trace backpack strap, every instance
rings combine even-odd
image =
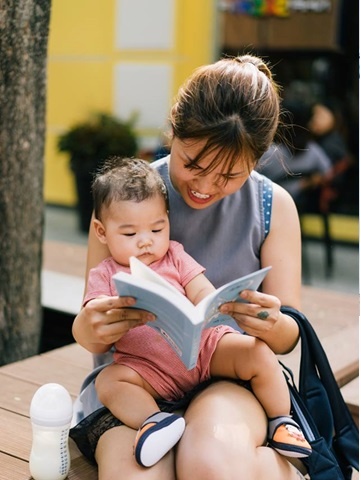
[[[290,307],[282,307],[281,311],[294,319],[299,326],[301,341],[301,356],[299,382],[299,393],[314,418],[320,433],[328,442],[343,461],[345,466],[351,466],[357,470],[359,469],[359,454],[358,450],[359,440],[359,435],[357,427],[343,398],[327,358],[326,354],[316,333],[307,318],[300,312]]]
[[[312,454],[308,457],[300,460],[305,464],[310,480],[351,480],[351,476],[344,474],[340,467],[339,462],[331,447],[325,439],[319,432],[312,416],[294,384],[292,372],[280,362],[283,367],[289,390],[292,408],[292,416],[299,424],[305,436],[312,448]]]

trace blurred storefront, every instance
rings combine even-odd
[[[356,212],[358,204],[358,2],[353,0],[121,0],[76,0],[53,0],[48,63],[48,125],[46,151],[45,199],[47,203],[72,206],[76,203],[74,183],[66,155],[57,153],[56,143],[58,136],[71,125],[88,117],[92,112],[110,112],[124,119],[134,114],[139,117],[136,126],[142,150],[156,148],[162,133],[167,127],[167,113],[179,86],[197,66],[216,60],[223,54],[257,53],[270,60],[278,82],[285,88],[296,80],[308,85],[312,93],[322,99],[331,98],[339,102],[344,120],[344,133],[351,150],[357,160],[350,178],[351,184],[347,201]]]

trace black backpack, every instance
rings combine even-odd
[[[311,456],[303,460],[311,480],[351,480],[352,468],[359,470],[359,436],[358,429],[344,400],[336,381],[324,350],[312,326],[304,315],[295,309],[288,307],[282,307],[281,311],[295,319],[299,327],[301,342],[301,356],[299,382],[298,390],[293,380],[292,372],[282,364],[290,391],[293,417],[300,425],[313,450]]]

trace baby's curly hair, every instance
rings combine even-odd
[[[92,184],[92,191],[93,197],[95,218],[101,220],[101,216],[104,208],[108,208],[113,201],[133,201],[138,203],[160,194],[164,199],[167,211],[169,211],[167,190],[163,180],[156,169],[152,168],[149,163],[144,160],[137,158],[125,158],[114,156],[107,159],[102,167],[98,172],[95,177]]]

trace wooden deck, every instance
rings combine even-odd
[[[91,357],[89,353],[77,345],[73,344],[53,351],[2,367],[0,371],[0,417],[2,426],[0,436],[0,480],[22,480],[30,478],[28,462],[31,445],[31,426],[29,418],[29,408],[32,397],[37,389],[44,383],[53,382],[59,383],[65,386],[71,395],[75,399],[82,381],[91,368]],[[76,479],[93,480],[97,479],[97,469],[87,463],[80,453],[74,443],[70,440],[71,460],[71,468],[68,479]]]
[[[30,478],[28,463],[31,445],[31,426],[29,418],[29,408],[32,397],[37,389],[46,382],[58,382],[66,387],[74,399],[86,374],[91,370],[91,355],[75,343],[52,351],[1,367],[0,372],[0,417],[1,421],[0,442],[0,480],[22,480]],[[350,295],[307,287],[303,287],[303,310],[312,322],[322,341],[336,375],[341,383],[346,381],[347,385],[341,389],[358,418],[358,343],[359,299],[357,295]],[[72,463],[68,479],[96,480],[98,472],[81,455],[72,441],[70,441]],[[283,357],[283,361],[297,372],[298,348],[291,354]],[[48,269],[54,267],[48,263]],[[353,478],[358,479],[358,472]],[[79,273],[72,271],[73,276]],[[351,377],[357,377],[351,382]]]

